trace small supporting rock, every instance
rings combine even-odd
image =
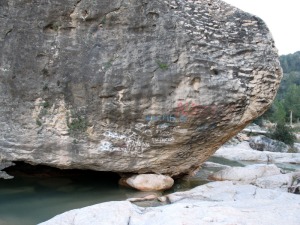
[[[141,191],[158,191],[170,189],[173,185],[174,181],[171,177],[163,175],[151,174],[141,174],[139,175],[135,175],[126,179],[126,182],[129,186]]]

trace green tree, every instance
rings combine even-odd
[[[270,120],[273,122],[277,123],[284,124],[286,119],[286,112],[284,106],[281,101],[275,100],[272,106],[272,108],[273,114],[272,112]]]
[[[261,118],[269,120],[276,123],[283,123],[288,120],[292,112],[293,121],[300,119],[300,51],[299,51],[292,54],[280,56],[280,62],[283,69],[284,75],[277,93],[276,99],[270,108]]]
[[[292,111],[294,120],[295,119],[300,118],[300,86],[296,85],[297,84],[292,84],[288,89],[286,94],[284,98],[284,103],[285,109],[288,114]]]
[[[271,133],[270,138],[281,141],[291,146],[293,146],[294,143],[296,139],[296,136],[293,134],[292,129],[284,124],[280,123],[278,123],[274,131],[274,132]]]
[[[300,71],[300,51],[299,51],[292,54],[284,55],[280,56],[280,62],[284,73],[289,73],[293,71]]]

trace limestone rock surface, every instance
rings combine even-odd
[[[256,16],[244,12],[219,0],[108,0],[90,1],[82,0],[14,1],[2,0],[0,7],[0,158],[9,161],[23,161],[33,164],[41,164],[63,168],[73,168],[136,173],[159,173],[174,176],[195,170],[223,144],[269,107],[276,93],[282,75],[277,52],[271,34],[264,22]]]
[[[268,176],[257,178],[254,185],[265,189],[279,189],[284,191],[288,191],[288,188],[292,186],[293,180],[295,175],[300,173],[295,172],[295,173],[282,174],[278,175]]]
[[[211,175],[210,178],[214,180],[225,181],[223,180],[238,181],[245,181],[249,183],[252,181],[254,181],[258,178],[282,174],[280,170],[277,166],[273,164],[269,165],[259,164],[253,164],[255,165],[251,165],[244,167],[237,167],[227,168],[217,172]]]
[[[236,161],[250,161],[272,163],[287,163],[291,165],[296,165],[296,166],[300,164],[300,153],[286,153],[274,152],[262,151],[264,152],[254,150],[250,147],[248,142],[241,142],[240,144],[233,146],[222,146],[214,155],[214,156],[221,157],[231,160]]]
[[[289,146],[284,143],[280,141],[274,140],[262,135],[258,136],[255,136],[250,139],[249,144],[251,148],[261,151],[278,152],[282,152],[287,153],[289,150]]]
[[[170,189],[173,185],[174,184],[174,180],[170,177],[164,175],[148,174],[142,174],[138,175],[135,175],[128,178],[127,177],[126,183],[130,186],[136,189],[143,191],[157,191]]]
[[[183,224],[192,225],[222,225],[235,224],[280,225],[284,224],[295,225],[299,225],[300,216],[299,212],[300,208],[300,196],[298,195],[267,189],[262,189],[252,185],[233,184],[233,182],[226,181],[224,182],[215,182],[200,186],[189,191],[171,194],[167,196],[171,204],[164,206],[149,208],[138,207],[126,201],[120,202],[112,202],[104,203],[80,209],[72,210],[57,216],[39,225],[63,225],[67,224],[82,225],[89,225],[93,224],[104,225],[125,225],[129,224],[134,225],[179,225]]]

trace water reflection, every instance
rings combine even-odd
[[[119,187],[118,182],[119,176],[112,173],[101,173],[90,171],[69,171],[65,173],[58,170],[50,171],[45,172],[40,166],[40,171],[32,171],[25,173],[21,173],[17,171],[9,173],[16,177],[11,180],[0,180],[0,225],[24,225],[35,224],[46,220],[56,215],[71,209],[84,207],[102,202],[127,199],[127,194],[136,192],[135,190]]]
[[[119,176],[114,173],[104,173],[100,172],[72,170],[66,171],[40,166],[33,167],[26,164],[18,164],[17,169],[11,168],[5,170],[16,178],[9,180],[0,179],[0,225],[30,225],[42,222],[71,209],[80,208],[103,202],[123,200],[134,197],[140,197],[141,193],[132,189],[118,186]],[[175,181],[173,188],[163,193],[158,193],[158,195],[171,193],[177,191],[184,191],[209,182],[208,177],[211,174],[222,169],[222,167],[204,167],[193,177],[186,177]],[[231,166],[244,166],[249,164],[253,164],[256,162],[238,162],[216,157],[213,157],[208,161]],[[300,165],[282,164],[278,164],[278,166],[287,170],[291,170],[300,169]],[[164,204],[156,201],[137,204],[141,206],[156,206]]]

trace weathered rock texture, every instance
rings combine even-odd
[[[289,164],[292,168],[297,169],[298,165],[299,163],[300,165],[300,153],[281,153],[277,152],[259,151],[254,150],[250,147],[248,142],[243,142],[239,144],[234,146],[222,146],[213,156],[225,158],[234,161],[250,161],[255,162],[278,163],[282,163]]]
[[[280,141],[274,140],[262,135],[258,136],[255,136],[250,138],[249,145],[251,148],[256,150],[263,151],[278,152],[282,152],[287,153],[289,150],[289,146],[284,143]]]
[[[221,145],[243,128],[253,119],[263,113],[272,102],[282,75],[277,53],[270,32],[262,20],[218,0],[187,1],[183,0],[82,0],[14,1],[2,0],[0,4],[0,141],[1,157],[6,160],[25,161],[34,164],[43,164],[64,168],[85,168],[108,171],[145,173],[151,172],[175,175],[187,172],[196,168],[212,154]]]
[[[127,201],[113,202],[108,202],[66,212],[55,217],[39,225],[63,225],[67,224],[82,225],[88,225],[92,224],[103,225],[125,225],[129,224],[134,225],[179,225],[183,224],[192,225],[227,225],[231,224],[280,225],[284,224],[295,225],[299,225],[300,216],[299,212],[300,208],[300,196],[280,191],[259,188],[253,185],[247,185],[235,184],[232,182],[226,181],[206,184],[185,192],[177,192],[167,196],[170,204],[165,206],[144,208],[135,206]]]
[[[136,175],[132,176],[127,179],[126,178],[126,183],[131,187],[135,188],[142,191],[159,191],[169,189],[173,186],[174,182],[175,181],[171,178],[167,176],[162,175],[150,174],[139,174],[141,175]]]
[[[281,173],[280,169],[275,165],[273,164],[269,165],[261,164],[254,164],[256,165],[251,165],[244,167],[239,167],[227,168],[223,170],[217,172],[211,175],[210,178],[214,180],[225,181],[223,180],[240,181],[253,182],[258,178],[271,176],[276,175],[280,175]]]

